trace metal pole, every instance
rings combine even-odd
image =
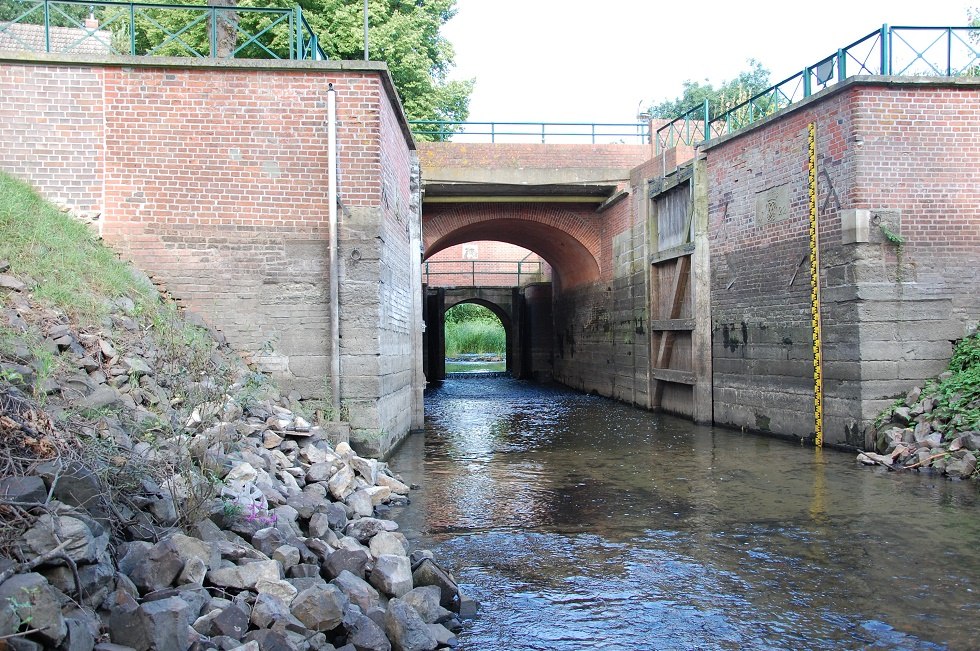
[[[337,192],[337,141],[336,92],[331,82],[328,86],[328,195],[330,277],[329,281],[331,357],[330,361],[331,399],[334,419],[339,419],[341,410],[340,379],[341,367],[340,360],[339,275]]]
[[[369,61],[369,0],[364,0],[363,19],[364,45],[364,60]]]

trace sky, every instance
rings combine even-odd
[[[760,0],[671,0],[457,0],[457,15],[444,26],[442,34],[454,45],[456,66],[451,78],[477,79],[470,103],[470,121],[583,122],[635,122],[640,108],[681,95],[683,80],[722,82],[749,68],[748,59],[758,59],[770,72],[774,84],[888,23],[892,25],[965,26],[968,7],[980,5],[980,0],[813,0],[809,2]]]

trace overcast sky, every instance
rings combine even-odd
[[[770,70],[775,83],[888,23],[892,25],[967,25],[967,8],[980,3],[957,0],[813,0],[809,2],[786,0],[691,0],[457,0],[457,15],[444,28],[443,34],[455,45],[457,67],[452,77],[478,80],[470,104],[470,121],[634,122],[639,107],[681,94],[684,79],[723,81],[748,68],[747,60],[754,57]]]

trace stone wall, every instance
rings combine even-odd
[[[411,184],[414,146],[384,65],[342,62],[197,62],[184,59],[122,59],[66,62],[65,57],[49,57],[61,64],[8,59],[0,69],[0,110],[16,115],[15,128],[1,134],[9,144],[0,155],[0,167],[32,182],[45,193],[82,208],[102,211],[102,236],[166,286],[176,298],[220,329],[231,343],[304,397],[324,396],[330,369],[327,162],[327,86],[332,82],[337,90],[341,259],[342,398],[353,420],[354,438],[397,441],[421,415],[413,390],[419,295],[418,255],[411,252],[412,222],[418,242],[418,189]],[[51,151],[44,164],[28,166],[19,151]],[[8,99],[15,90],[21,107],[32,97],[29,113]],[[82,182],[60,185],[61,180],[77,176]]]

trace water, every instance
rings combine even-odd
[[[426,395],[426,434],[411,437],[390,463],[408,480],[423,486],[396,518],[416,546],[428,547],[455,573],[465,592],[482,602],[480,613],[460,636],[460,648],[469,651],[699,649],[980,649],[980,502],[977,485],[924,475],[889,473],[856,465],[851,454],[826,450],[821,453],[787,442],[719,428],[702,427],[600,398],[503,379],[450,380]]]

